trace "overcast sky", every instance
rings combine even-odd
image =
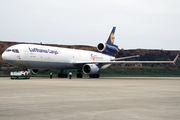
[[[11,41],[24,42],[39,43],[39,42],[51,44],[76,45],[85,45],[96,46],[100,42],[106,42],[109,35],[113,27],[116,26],[115,39],[115,44],[119,46],[119,48],[130,49],[142,48],[143,49],[153,49],[176,50],[180,50],[180,0],[0,0],[0,41]]]

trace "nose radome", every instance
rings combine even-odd
[[[3,51],[2,58],[3,60],[7,60],[7,54],[4,52]]]

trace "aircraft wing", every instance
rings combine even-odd
[[[178,54],[173,61],[77,61],[73,63],[76,64],[126,64],[133,63],[137,64],[146,63],[170,63],[175,64],[175,63],[177,60],[179,56]]]
[[[116,61],[126,59],[130,58],[139,57],[141,55],[134,55],[136,56],[131,56],[118,58],[113,59],[110,61]]]

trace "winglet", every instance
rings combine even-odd
[[[174,66],[179,56],[178,54],[173,61],[172,64],[173,62]]]

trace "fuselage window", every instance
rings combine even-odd
[[[10,52],[11,50],[12,49],[7,49],[6,52]]]
[[[19,50],[17,49],[13,49],[11,50],[15,53],[19,53]]]

